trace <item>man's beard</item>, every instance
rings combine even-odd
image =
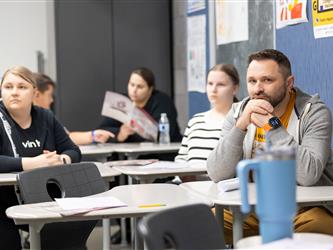
[[[282,102],[282,101],[285,97],[287,93],[287,88],[285,85],[282,90],[277,93],[276,96],[272,97],[273,96],[268,96],[266,93],[262,92],[258,93],[253,95],[251,99],[263,99],[268,101],[274,108]]]

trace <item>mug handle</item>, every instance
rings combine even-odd
[[[244,213],[249,213],[250,211],[250,206],[248,202],[248,185],[249,171],[252,170],[256,171],[257,170],[259,165],[259,161],[257,160],[243,160],[238,163],[237,168],[237,175],[239,179],[240,183],[241,199],[242,204],[241,207],[241,211]]]

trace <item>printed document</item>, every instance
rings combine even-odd
[[[148,140],[157,142],[158,129],[158,125],[156,121],[146,112],[142,109],[135,106],[129,98],[125,96],[111,91],[107,91],[105,95],[102,111],[102,115],[112,118],[130,126],[134,131],[142,137]]]

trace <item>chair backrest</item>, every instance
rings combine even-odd
[[[201,204],[193,204],[164,210],[160,212],[152,214],[142,218],[138,225],[138,229],[140,234],[144,240],[148,250],[156,250],[165,249],[171,245],[172,248],[179,249],[221,249],[225,248],[224,240],[222,231],[210,209],[207,205]]]
[[[105,191],[105,183],[94,163],[86,162],[82,163],[67,164],[59,166],[40,168],[27,171],[18,174],[17,179],[19,190],[19,197],[21,202],[25,204],[51,201],[55,198],[74,197],[81,197],[96,194]],[[44,226],[41,231],[41,245],[42,249],[85,249],[86,241],[98,221],[80,221],[76,222],[71,222],[51,223]]]

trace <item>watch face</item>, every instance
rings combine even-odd
[[[269,123],[273,129],[279,128],[282,124],[281,123],[281,122],[278,117],[273,117],[269,119]]]

